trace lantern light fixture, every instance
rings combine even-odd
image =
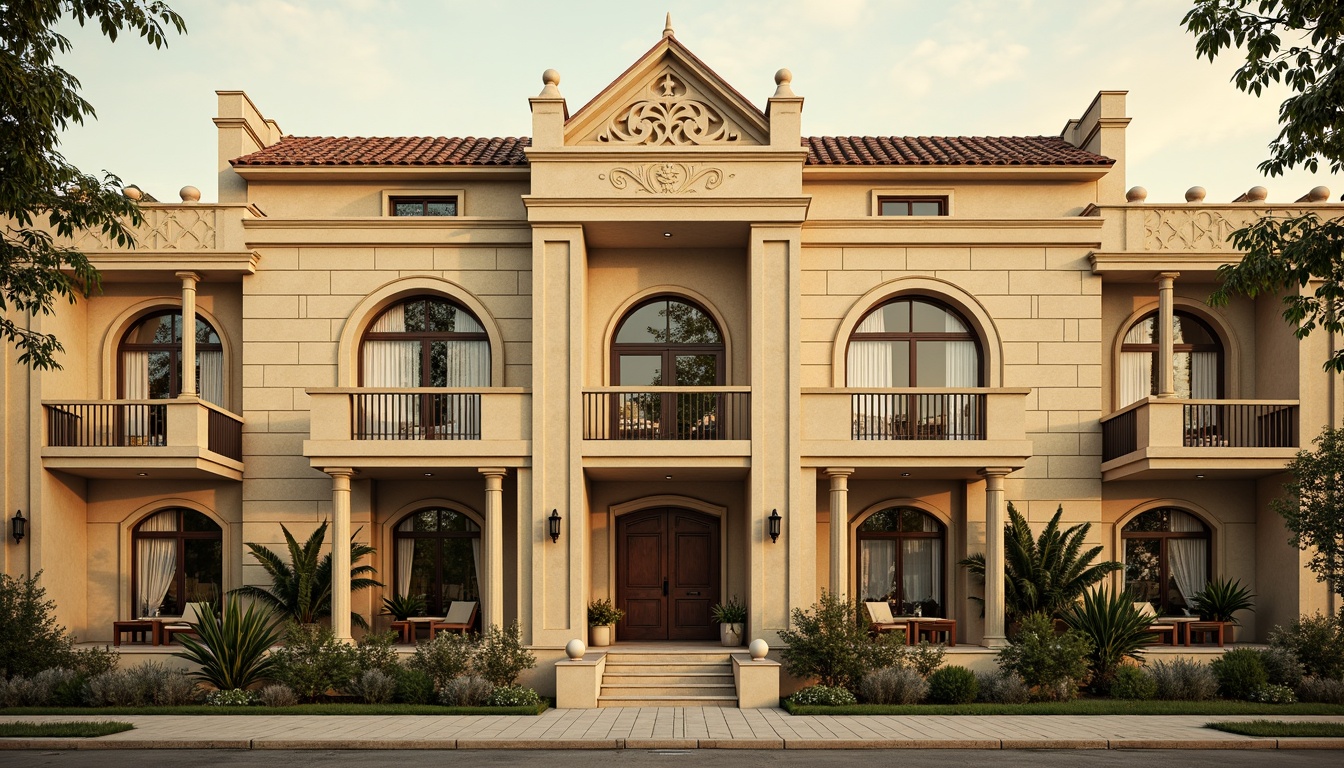
[[[778,513],[777,509],[774,509],[768,519],[769,533],[773,544],[777,541],[781,533],[781,524],[782,518]]]
[[[20,508],[12,519],[12,534],[16,544],[21,542],[26,534],[26,529],[27,519],[23,517],[22,510]]]
[[[561,518],[558,513],[558,509],[553,509],[552,513],[548,518],[549,534],[553,543],[558,542],[561,530]]]

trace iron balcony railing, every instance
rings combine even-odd
[[[583,392],[583,438],[590,440],[750,440],[750,392],[744,388],[696,388],[653,387],[648,389],[614,388]]]
[[[986,440],[986,393],[879,393],[866,392],[851,394],[852,440]]]
[[[212,409],[208,411],[207,446],[208,450],[238,461],[242,461],[242,421],[229,414]]]
[[[100,402],[96,403],[63,403],[46,405],[48,445],[55,447],[98,447],[163,446],[167,444],[167,403],[142,403]]]
[[[1102,459],[1109,461],[1150,446],[1178,446],[1188,448],[1294,448],[1299,446],[1298,421],[1299,405],[1289,402],[1261,401],[1169,400],[1148,399],[1102,420]]]
[[[468,392],[416,392],[360,392],[351,394],[351,438],[357,440],[481,440],[481,394]]]
[[[1103,462],[1134,452],[1138,449],[1138,410],[1134,409],[1122,413],[1102,424],[1103,440]]]

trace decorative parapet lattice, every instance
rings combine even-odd
[[[1203,208],[1152,208],[1144,211],[1143,226],[1144,230],[1143,251],[1235,251],[1227,237],[1234,231],[1250,224],[1266,213],[1263,209],[1249,210],[1227,210]]]
[[[134,230],[137,250],[207,251],[217,249],[217,238],[219,209],[214,206],[194,205],[148,206],[142,207],[143,223]],[[74,239],[73,246],[86,251],[111,250],[124,250],[100,232],[87,232]]]

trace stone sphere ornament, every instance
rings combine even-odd
[[[183,203],[195,203],[199,202],[201,195],[200,189],[189,185],[181,188],[179,192],[180,198]]]
[[[1141,203],[1145,201],[1148,194],[1146,188],[1139,186],[1133,186],[1126,194],[1126,201],[1133,203]]]
[[[1206,196],[1206,190],[1200,186],[1194,186],[1189,188],[1185,194],[1185,198],[1187,202],[1192,203],[1202,202]]]
[[[767,655],[769,651],[769,644],[763,639],[758,638],[752,641],[749,646],[749,652],[752,659],[756,661],[764,659]]]
[[[582,659],[586,651],[586,647],[583,641],[577,638],[570,641],[566,646],[565,651],[569,659],[576,661]]]

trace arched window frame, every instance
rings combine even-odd
[[[179,616],[186,594],[186,541],[219,541],[221,594],[224,590],[224,581],[226,577],[224,557],[224,532],[218,521],[198,510],[182,507],[163,507],[150,512],[137,522],[131,532],[131,607],[132,617],[140,616],[145,607],[137,604],[141,569],[139,558],[139,543],[143,540],[153,539],[160,540],[166,539],[175,541],[175,561],[176,571],[172,581],[179,603],[176,607]],[[147,521],[166,512],[175,512],[177,517],[176,530],[166,531],[147,531],[142,528]],[[214,530],[186,531],[185,518],[187,514],[197,516],[214,526]],[[149,606],[151,612],[155,606]]]
[[[1205,540],[1205,578],[1210,581],[1214,576],[1215,529],[1204,516],[1190,509],[1172,505],[1148,507],[1131,516],[1119,528],[1120,557],[1123,568],[1120,574],[1121,585],[1127,589],[1129,580],[1129,562],[1128,541],[1160,541],[1157,584],[1161,585],[1156,609],[1160,614],[1172,610],[1167,585],[1171,579],[1169,545],[1172,540]],[[1171,531],[1169,527],[1164,531],[1131,531],[1130,527],[1140,522],[1145,516],[1173,511],[1182,513],[1199,522],[1202,528],[1196,531]],[[1136,601],[1150,602],[1135,595]]]
[[[128,341],[134,332],[146,323],[157,318],[168,317],[173,318],[175,327],[181,325],[183,310],[179,307],[161,307],[142,315],[129,325],[118,341],[116,356],[116,377],[115,384],[118,399],[126,399],[125,386],[125,352],[169,352],[169,383],[167,398],[177,398],[181,392],[181,365],[182,345],[181,336],[176,341],[164,343],[141,343]],[[198,311],[196,318],[197,324],[203,324],[219,342],[212,343],[196,340],[196,351],[198,355],[203,352],[218,352],[221,356],[221,389],[219,399],[224,401],[229,379],[227,361],[221,334],[216,326]],[[197,385],[200,391],[200,378],[198,370]]]
[[[871,597],[862,593],[862,542],[868,540],[890,540],[895,542],[895,574],[903,574],[904,554],[902,544],[907,539],[938,540],[939,566],[932,576],[937,582],[942,600],[936,609],[936,614],[947,616],[950,610],[946,576],[946,569],[949,533],[947,524],[937,516],[924,509],[906,504],[887,504],[877,508],[854,523],[853,578],[855,594],[862,600]],[[933,522],[935,531],[864,531],[864,526],[875,517],[892,510],[902,513],[914,513]],[[898,588],[898,612],[903,614],[913,610],[913,601],[903,594],[904,585],[899,576],[895,584]],[[925,608],[924,615],[936,615]]]
[[[662,366],[664,382],[661,386],[676,386],[675,382],[670,384],[666,382],[668,370],[675,371],[675,359],[678,354],[694,355],[711,354],[716,357],[715,387],[725,383],[726,359],[726,348],[724,332],[715,316],[699,302],[687,296],[669,293],[661,293],[646,297],[627,309],[615,325],[612,333],[609,353],[610,379],[614,386],[647,386],[646,382],[630,384],[620,380],[620,357],[625,354],[654,356],[659,354],[663,359]],[[644,307],[663,302],[675,302],[689,306],[704,315],[714,327],[719,339],[718,343],[694,344],[668,342],[634,343],[617,341],[626,323]]]
[[[420,387],[430,387],[429,378],[432,374],[432,360],[433,341],[485,341],[492,365],[495,352],[485,325],[477,314],[453,298],[434,294],[416,294],[402,298],[383,307],[376,315],[361,335],[356,354],[359,386],[363,386],[365,374],[363,349],[365,341],[379,341],[418,342],[421,348]],[[482,330],[478,332],[436,331],[423,330],[415,331],[382,332],[372,330],[380,319],[394,309],[419,302],[436,302],[449,305],[473,320]],[[488,365],[486,371],[487,379],[492,379],[492,368]]]
[[[937,298],[920,294],[899,294],[874,305],[861,315],[847,338],[843,358],[845,365],[845,386],[854,386],[850,380],[849,357],[849,346],[855,341],[909,341],[908,355],[909,387],[917,387],[917,347],[919,342],[946,341],[970,341],[975,345],[976,359],[976,387],[985,386],[986,367],[984,343],[966,315],[950,304]],[[933,306],[953,316],[964,326],[966,332],[899,331],[863,332],[858,330],[871,315],[882,310],[886,307],[898,303],[922,303]]]
[[[391,525],[393,574],[392,587],[394,595],[403,595],[401,558],[402,554],[400,543],[407,540],[429,539],[437,542],[434,553],[434,571],[433,594],[426,594],[426,615],[444,615],[451,600],[444,598],[443,541],[447,539],[474,539],[479,542],[476,557],[484,557],[483,522],[475,515],[459,507],[430,503],[416,508],[396,518]],[[403,531],[400,526],[429,510],[439,514],[440,526],[443,513],[460,515],[474,530],[469,527],[462,531]],[[486,589],[485,581],[489,576],[482,567],[477,579],[478,601],[482,599]]]
[[[1135,318],[1121,329],[1119,354],[1116,358],[1115,399],[1118,407],[1129,406],[1122,394],[1122,378],[1124,374],[1124,354],[1129,353],[1144,353],[1150,355],[1151,381],[1148,397],[1156,394],[1161,348],[1161,334],[1165,331],[1158,322],[1159,310],[1153,309]],[[1192,312],[1177,307],[1173,312],[1173,317],[1199,326],[1213,341],[1209,344],[1173,343],[1173,355],[1184,353],[1213,352],[1217,353],[1216,378],[1216,399],[1227,398],[1228,351],[1222,336],[1212,323]],[[1153,320],[1153,343],[1134,343],[1124,341],[1134,329],[1149,320]]]

